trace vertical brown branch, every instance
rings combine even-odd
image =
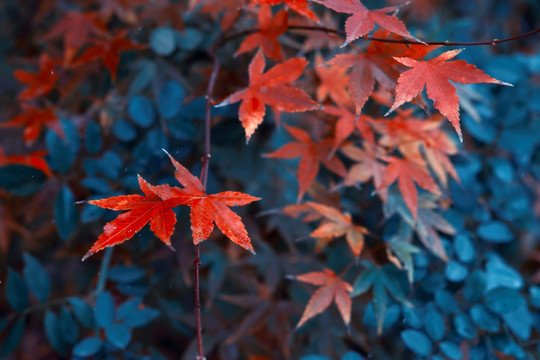
[[[208,49],[208,53],[213,61],[213,68],[207,88],[206,95],[205,129],[204,144],[204,152],[202,160],[203,170],[202,168],[201,182],[206,190],[209,167],[209,163],[211,156],[211,120],[212,94],[220,67],[220,63],[218,58],[215,54],[212,47]],[[195,258],[193,264],[195,272],[195,308],[196,316],[197,346],[198,354],[196,360],[205,360],[203,345],[202,332],[201,309],[199,271],[201,262],[200,261],[200,243],[195,246]]]

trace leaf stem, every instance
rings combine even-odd
[[[98,275],[98,279],[95,290],[92,295],[95,296],[100,293],[104,289],[109,268],[114,248],[113,247],[109,247],[104,250],[104,255],[101,262],[100,269]]]

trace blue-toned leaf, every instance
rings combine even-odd
[[[471,240],[468,236],[464,235],[459,235],[454,238],[454,250],[458,258],[462,262],[467,263],[471,263],[475,259],[476,255],[475,249],[473,244]]]
[[[53,311],[47,310],[45,314],[44,321],[44,326],[46,335],[49,342],[55,351],[61,355],[65,355],[67,351],[67,344],[63,340],[61,335],[60,324],[58,317]]]
[[[458,345],[448,341],[443,341],[439,346],[440,349],[445,356],[451,359],[456,360],[462,359],[463,355]]]
[[[158,111],[162,117],[166,119],[170,119],[177,115],[181,111],[183,103],[186,93],[182,85],[178,82],[173,80],[168,80],[163,86],[160,90],[157,100],[157,105]]]
[[[405,305],[402,306],[403,315],[407,324],[411,327],[418,328],[418,329],[422,327],[424,323],[425,312],[424,309],[422,309],[418,307],[413,307]]]
[[[479,270],[475,270],[471,275],[467,277],[464,288],[463,289],[463,293],[466,298],[469,302],[475,302],[480,300],[483,296],[486,289],[486,282],[487,282],[485,273]]]
[[[341,360],[362,360],[364,359],[361,355],[356,352],[352,351],[350,351],[348,352],[342,356]]]
[[[62,306],[60,314],[59,327],[62,339],[66,342],[72,345],[76,342],[79,336],[79,328],[72,315],[68,308],[64,306]]]
[[[88,328],[94,328],[94,312],[91,306],[85,301],[79,298],[75,297],[71,297],[68,301],[72,308],[74,314],[78,321],[84,326]]]
[[[0,166],[0,187],[12,194],[22,196],[30,195],[40,190],[44,185],[47,178],[43,172],[33,167],[16,164],[14,165]]]
[[[498,316],[488,310],[481,304],[475,304],[469,311],[471,317],[475,324],[482,329],[488,331],[492,332],[496,332],[499,330],[500,322]]]
[[[94,337],[87,337],[75,345],[73,349],[73,355],[79,357],[86,358],[95,355],[101,348],[104,342],[100,338]]]
[[[90,121],[87,125],[85,132],[85,143],[87,151],[92,154],[96,154],[100,151],[103,144],[103,139],[100,126],[94,121]]]
[[[132,328],[145,326],[149,323],[161,313],[157,310],[149,307],[145,307],[145,308],[137,310],[137,311],[124,318],[124,324],[127,326]]]
[[[529,289],[530,300],[533,307],[534,306],[536,308],[540,308],[540,287],[538,286],[531,286]]]
[[[108,326],[114,322],[115,312],[115,308],[114,301],[111,294],[107,290],[99,294],[96,299],[96,305],[94,311],[94,315],[95,321],[97,325],[103,328]]]
[[[104,153],[102,158],[98,162],[100,170],[106,177],[113,180],[117,180],[120,176],[120,173],[123,167],[122,159],[116,152],[112,151],[108,151]]]
[[[521,289],[524,283],[521,274],[513,268],[506,264],[506,263],[498,254],[491,253],[485,257],[489,259],[486,264],[487,284],[487,291],[488,291],[499,286],[503,286],[515,289]]]
[[[445,290],[440,290],[435,293],[435,301],[440,310],[445,313],[449,314],[454,313],[458,311],[458,305],[452,294]]]
[[[400,319],[401,310],[400,306],[396,304],[393,304],[386,308],[383,314],[382,330],[384,330],[390,327],[396,323]],[[373,301],[368,303],[368,304],[364,312],[363,323],[367,326],[374,328],[378,328],[378,320],[377,316],[374,311]]]
[[[197,48],[201,44],[204,39],[203,33],[195,28],[189,27],[183,30],[183,32],[179,34],[178,39],[178,44],[182,49],[187,50],[193,50]]]
[[[468,274],[468,270],[465,266],[458,262],[453,260],[451,260],[446,264],[445,271],[445,275],[448,280],[454,282],[460,282],[464,280],[467,276]]]
[[[23,334],[25,325],[25,318],[21,317],[9,330],[6,335],[3,342],[0,347],[0,358],[5,358],[15,350],[19,344]]]
[[[428,337],[422,332],[413,329],[409,329],[401,332],[401,337],[407,347],[411,350],[416,354],[422,356],[426,356],[430,354],[432,350],[432,344]]]
[[[153,51],[158,55],[167,56],[173,53],[176,47],[176,33],[172,28],[168,27],[160,27],[152,30],[150,37],[150,45]]]
[[[463,116],[463,123],[465,128],[475,139],[485,143],[491,144],[494,140],[496,135],[496,130],[494,126],[489,123],[489,121],[475,121],[472,117],[468,116]]]
[[[425,322],[425,329],[426,333],[430,336],[430,338],[436,342],[440,341],[443,337],[445,333],[446,328],[444,320],[440,314],[436,310],[430,309],[426,314],[424,322]]]
[[[526,306],[520,306],[520,307],[511,311],[502,314],[503,319],[507,325],[516,336],[523,340],[528,340],[531,334],[532,318],[531,314],[528,310]]]
[[[107,277],[109,280],[120,283],[132,283],[137,281],[143,278],[145,274],[145,270],[134,266],[117,265],[110,268]]]
[[[129,318],[132,314],[138,310],[142,303],[142,299],[139,297],[134,297],[122,303],[119,307],[118,307],[116,315],[116,319],[119,321],[125,321],[125,319]]]
[[[367,291],[372,285],[378,273],[378,268],[370,268],[361,273],[361,274],[354,283],[353,288],[352,296],[360,295]]]
[[[421,285],[423,290],[430,293],[436,292],[436,291],[444,289],[446,285],[446,283],[445,279],[442,274],[438,273],[434,273],[430,274],[423,280]]]
[[[132,97],[128,105],[128,114],[131,119],[138,125],[145,128],[151,126],[154,121],[156,116],[152,102],[148,98],[141,95],[137,95]]]
[[[112,191],[107,180],[104,179],[99,177],[87,177],[81,181],[81,184],[88,189],[100,194],[107,195]]]
[[[384,288],[383,282],[378,279],[373,283],[373,303],[374,311],[377,322],[377,331],[380,335],[382,333],[385,316],[386,311],[388,303],[388,296]]]
[[[495,243],[503,243],[508,242],[513,240],[513,236],[509,229],[507,225],[501,222],[497,221],[491,221],[481,224],[476,230],[477,234],[482,240]]]
[[[114,123],[112,129],[113,133],[119,140],[127,142],[134,140],[137,136],[137,131],[135,127],[129,122],[125,120],[119,120]]]
[[[514,170],[511,164],[506,160],[502,158],[494,158],[490,160],[490,164],[496,177],[503,182],[509,183],[514,180]]]
[[[24,277],[27,285],[31,293],[41,302],[46,302],[49,297],[50,293],[50,281],[48,273],[39,261],[28,253],[24,253],[23,257],[25,265],[23,271]]]
[[[163,152],[162,148],[163,149],[169,149],[169,142],[167,136],[160,128],[156,128],[147,133],[146,140],[147,144],[150,149],[150,152],[157,156],[162,156]]]
[[[406,297],[407,279],[404,272],[398,269],[394,264],[383,266],[380,272],[380,278],[383,284],[390,295],[395,299],[401,302],[407,302]]]
[[[75,203],[75,199],[74,195],[68,186],[64,185],[57,196],[55,201],[54,212],[55,224],[59,235],[62,240],[67,241],[76,229],[78,221],[78,211]]]
[[[128,327],[122,324],[111,324],[105,328],[105,334],[107,339],[111,344],[117,348],[122,349],[126,348],[129,343],[131,339],[131,333]]]
[[[75,160],[78,151],[80,147],[80,138],[77,130],[73,122],[66,120],[61,120],[61,122],[65,136],[65,138],[61,138],[53,130],[48,130],[46,134],[45,140],[48,153],[49,164],[52,169],[64,174],[68,172]]]
[[[466,339],[474,339],[477,334],[476,328],[468,316],[464,313],[460,313],[455,317],[453,322],[456,332],[461,336]]]
[[[526,305],[526,301],[516,290],[505,287],[498,287],[491,290],[485,295],[484,304],[492,311],[499,314],[503,314],[514,310]]]
[[[11,307],[20,312],[24,311],[29,305],[28,291],[26,283],[23,277],[18,273],[10,268],[9,267],[5,288],[5,293],[7,300]]]

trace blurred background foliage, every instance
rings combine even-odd
[[[203,338],[208,359],[344,359],[540,359],[540,253],[539,249],[540,183],[540,42],[538,36],[495,46],[467,47],[461,57],[513,87],[459,86],[465,140],[452,160],[462,182],[450,180],[443,204],[421,194],[416,226],[397,191],[390,193],[387,205],[374,198],[372,185],[329,192],[325,176],[309,190],[309,198],[339,205],[373,233],[367,240],[368,253],[344,275],[354,287],[352,326],[347,330],[334,307],[293,331],[314,288],[284,277],[329,268],[339,274],[354,258],[344,241],[334,241],[320,250],[309,236],[315,225],[285,216],[278,210],[297,201],[296,162],[262,158],[262,154],[275,150],[290,140],[286,132],[267,120],[246,146],[235,106],[214,109],[209,192],[238,190],[263,198],[255,206],[239,209],[258,255],[247,254],[216,232],[202,247]],[[32,144],[25,143],[20,129],[2,128],[0,136],[0,358],[27,359],[83,358],[114,359],[194,359],[196,354],[192,267],[194,252],[186,212],[180,208],[178,226],[172,238],[176,253],[164,246],[145,228],[133,240],[94,256],[82,264],[80,259],[115,213],[75,202],[138,192],[137,173],[154,183],[174,183],[173,170],[161,149],[166,149],[196,175],[201,167],[206,80],[213,64],[204,50],[222,34],[221,25],[197,9],[189,11],[184,1],[171,1],[171,10],[156,11],[170,1],[147,1],[129,11],[117,10],[107,21],[111,33],[129,28],[130,38],[148,47],[142,52],[122,52],[116,83],[101,66],[89,66],[77,76],[61,78],[64,93],[52,93],[48,99],[60,120],[63,136],[49,128]],[[22,88],[12,75],[16,69],[34,69],[42,51],[62,59],[62,41],[49,33],[67,11],[101,10],[99,1],[34,0],[30,1],[3,0],[0,4],[0,121],[7,121],[22,112],[16,96]],[[540,26],[540,3],[534,0],[501,1],[497,0],[460,1],[416,0],[399,13],[411,32],[423,40],[479,41],[512,36]],[[232,42],[219,51],[223,66],[214,97],[220,99],[245,85],[248,57],[232,58],[238,43]],[[35,153],[47,163],[39,168],[4,162],[8,156]],[[448,256],[447,263],[432,254],[417,240],[440,240]],[[402,272],[386,258],[388,248],[408,267]],[[313,114],[282,117],[302,124],[313,120]],[[286,35],[288,45],[301,47],[302,37]],[[381,1],[365,1],[367,6],[382,7]],[[313,61],[315,52],[306,50],[305,55]]]

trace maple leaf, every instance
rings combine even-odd
[[[54,89],[55,85],[58,80],[58,75],[54,67],[54,61],[45,53],[40,55],[39,64],[39,72],[38,74],[22,70],[16,70],[14,73],[14,77],[20,82],[28,86],[19,95],[19,99],[26,101],[47,94]]]
[[[363,107],[373,92],[376,80],[386,91],[394,91],[399,75],[399,73],[394,66],[400,64],[392,57],[397,56],[405,56],[418,59],[439,46],[412,45],[407,46],[397,43],[372,41],[365,53],[361,54],[351,53],[337,55],[326,63],[330,65],[343,66],[341,67],[352,68],[350,72],[348,86],[351,97],[356,107],[356,114],[359,115]],[[387,31],[380,29],[373,34],[377,37],[395,39],[399,37],[393,36]]]
[[[265,106],[268,105],[277,111],[294,112],[310,110],[316,109],[320,106],[315,102],[302,90],[289,86],[289,83],[299,78],[308,62],[305,58],[294,58],[278,64],[271,69],[264,73],[265,59],[261,50],[259,50],[250,64],[249,69],[249,75],[250,83],[248,88],[233,93],[222,102],[215,106],[223,106],[242,101],[239,111],[239,118],[245,130],[247,140],[249,140],[257,127],[262,123],[265,113]]]
[[[278,11],[277,13],[273,15],[270,6],[264,5],[260,7],[258,14],[258,23],[261,30],[246,37],[235,54],[235,56],[252,50],[256,48],[261,48],[266,56],[276,61],[282,61],[282,57],[281,48],[277,38],[281,35],[285,33],[288,27],[288,12],[283,10]]]
[[[276,5],[281,3],[285,3],[288,7],[297,13],[305,17],[315,21],[319,22],[318,18],[313,11],[309,9],[309,4],[307,0],[253,0],[252,4],[263,5]]]
[[[380,187],[383,182],[385,167],[379,160],[382,156],[380,149],[364,141],[364,150],[354,145],[347,145],[341,148],[341,152],[346,156],[356,162],[353,166],[351,166],[347,175],[344,180],[344,184],[348,186],[353,185],[359,182],[364,183],[372,179],[376,191],[383,201],[386,201],[388,192],[387,189]]]
[[[44,126],[48,127],[57,133],[62,139],[65,136],[60,123],[54,112],[54,108],[44,108],[46,109],[37,108],[27,104],[22,104],[23,113],[5,122],[0,124],[0,127],[25,127],[24,134],[24,139],[27,144],[32,144],[39,136]]]
[[[312,202],[307,202],[308,206],[312,208],[326,219],[320,224],[318,228],[313,231],[309,236],[321,239],[339,237],[345,235],[347,242],[355,257],[359,257],[364,245],[364,235],[368,234],[368,230],[364,227],[356,225],[352,222],[351,215],[347,213],[343,214],[338,210],[336,208]]]
[[[79,49],[85,44],[90,36],[103,36],[107,34],[106,24],[99,19],[97,13],[93,12],[82,13],[75,11],[67,11],[62,19],[45,35],[45,39],[48,40],[59,37],[64,37],[64,66],[70,63]]]
[[[225,31],[232,27],[240,14],[240,10],[245,6],[245,0],[199,0],[191,4],[189,8],[193,8],[201,5],[199,12],[211,15],[214,19],[218,19],[221,13],[221,27],[222,31]]]
[[[154,23],[158,25],[167,25],[170,23],[174,28],[179,30],[184,28],[183,14],[185,10],[183,4],[171,2],[168,0],[154,0],[144,5],[144,7],[140,13],[140,20]]]
[[[163,185],[156,187],[152,186],[140,176],[138,176],[139,185],[144,195],[122,195],[99,200],[90,200],[89,203],[100,207],[115,210],[129,210],[128,212],[121,214],[115,219],[105,225],[104,231],[82,259],[83,261],[96,252],[108,247],[119,244],[131,238],[149,222],[151,229],[158,238],[171,248],[170,238],[173,232],[176,221],[176,216],[172,208],[178,204],[178,197],[183,194],[180,189],[169,188],[176,191],[174,201],[169,201],[163,200],[160,196],[168,185]]]
[[[308,133],[301,129],[295,127],[284,125],[289,134],[294,137],[297,141],[290,142],[279,149],[273,152],[266,154],[265,157],[272,158],[282,158],[287,159],[301,157],[298,169],[298,178],[299,186],[298,201],[301,199],[318,174],[321,163],[329,170],[343,177],[347,175],[347,170],[339,158],[331,155],[333,139],[329,138],[316,142],[312,142]]]
[[[317,289],[310,299],[302,316],[295,329],[300,328],[306,321],[321,313],[334,301],[337,306],[340,314],[346,325],[349,326],[351,314],[351,301],[350,294],[352,291],[352,286],[343,280],[332,271],[325,268],[323,272],[313,272],[295,276],[294,279],[315,285],[321,286],[321,288]]]
[[[322,32],[298,29],[290,29],[293,31],[305,37],[305,38],[302,42],[302,50],[306,53],[310,51],[328,49],[333,49],[341,42],[341,38],[337,34]],[[319,23],[322,27],[334,29],[337,28],[337,24],[330,11],[325,11],[323,16]],[[305,18],[302,18],[295,21],[295,25],[304,26],[302,25],[309,26],[313,24]]]
[[[394,6],[373,10],[369,10],[358,0],[311,0],[337,12],[352,14],[346,21],[345,25],[346,37],[346,42],[340,47],[343,47],[362,36],[366,35],[373,29],[376,24],[385,29],[400,36],[407,38],[411,38],[419,41],[410,34],[403,23],[394,16],[386,15],[394,12],[400,8],[399,6]]]
[[[324,66],[324,62],[320,54],[317,52],[315,63],[315,71],[320,81],[320,83],[317,88],[317,99],[321,104],[328,96],[336,105],[346,106],[350,104],[350,98],[346,89],[349,78],[345,68],[336,66]]]
[[[396,157],[387,157],[384,159],[390,163],[385,170],[380,188],[385,188],[391,185],[394,181],[398,180],[398,186],[405,203],[411,212],[414,219],[416,219],[417,213],[418,193],[414,181],[422,188],[435,194],[439,194],[439,189],[427,171],[419,165],[408,159],[403,159]]]
[[[456,89],[448,80],[465,84],[478,83],[492,83],[511,86],[511,84],[503,82],[491,77],[473,65],[461,60],[447,61],[458,55],[463,49],[454,50],[448,51],[431,60],[423,61],[416,60],[406,57],[394,57],[395,60],[404,65],[412,68],[404,72],[399,76],[394,103],[386,115],[392,112],[403,104],[411,100],[422,91],[425,85],[428,97],[434,101],[434,107],[440,111],[442,115],[448,118],[454,127],[461,141],[462,141],[462,133],[460,128],[459,115],[459,99],[456,93]]]
[[[48,176],[52,176],[52,173],[44,157],[47,155],[47,151],[36,151],[29,154],[23,155],[14,155],[6,156],[2,148],[0,148],[0,166],[3,166],[13,164],[20,164],[30,166],[38,169],[44,172]]]
[[[334,143],[332,152],[335,152],[340,145],[353,133],[354,129],[358,129],[363,138],[370,143],[375,144],[375,140],[373,131],[370,125],[374,119],[366,115],[360,115],[356,116],[348,109],[344,107],[336,107],[326,105],[323,110],[327,114],[338,117],[338,119],[335,125],[334,138]]]
[[[100,11],[104,19],[109,20],[114,14],[121,20],[129,24],[135,24],[138,19],[134,8],[144,5],[149,1],[146,0],[100,0],[101,6]]]
[[[137,50],[146,48],[146,46],[141,44],[136,43],[126,37],[128,31],[122,31],[113,38],[108,41],[94,39],[94,45],[86,49],[80,57],[73,61],[73,65],[78,66],[92,62],[101,58],[105,66],[109,70],[113,83],[116,79],[116,75],[118,66],[120,59],[120,51]]]
[[[240,217],[228,208],[231,206],[243,206],[261,199],[244,193],[229,191],[207,195],[203,186],[199,179],[193,175],[169,154],[168,154],[176,170],[175,176],[179,183],[184,186],[183,192],[188,198],[185,204],[191,206],[190,218],[194,244],[198,244],[208,238],[214,229],[214,223],[230,240],[255,254],[250,240]]]

